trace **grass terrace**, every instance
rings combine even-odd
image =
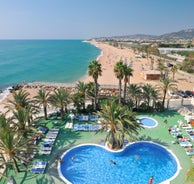
[[[55,117],[56,118],[51,118],[47,121],[43,120],[42,118],[39,120],[40,124],[49,128],[59,128],[60,130],[51,153],[50,155],[40,155],[37,153],[34,159],[35,160],[47,161],[47,166],[44,174],[33,174],[30,172],[31,166],[28,165],[29,171],[25,171],[17,174],[10,169],[9,172],[9,176],[13,175],[17,183],[18,184],[33,184],[31,183],[50,184],[52,183],[61,184],[65,183],[60,179],[57,169],[59,158],[63,153],[63,152],[72,147],[82,143],[94,143],[98,144],[104,140],[106,133],[93,135],[96,133],[92,131],[74,131],[73,129],[65,128],[66,124],[71,121],[69,117],[66,117],[66,120],[63,122]],[[145,116],[153,118],[158,121],[158,126],[150,129],[146,128],[141,131],[138,139],[141,140],[152,141],[160,144],[166,147],[174,153],[177,157],[179,161],[182,168],[177,178],[175,178],[170,184],[185,183],[185,175],[188,168],[192,165],[191,156],[186,155],[185,149],[178,144],[173,144],[173,141],[176,141],[176,138],[169,134],[168,129],[169,126],[178,125],[177,121],[181,120],[185,123],[184,117],[175,111],[166,111],[162,113],[149,114],[147,113],[138,113],[137,116]],[[1,184],[5,184],[8,182],[2,178],[0,181]],[[78,120],[74,120],[74,124],[79,123],[85,124],[86,122],[79,122]],[[186,135],[186,131],[181,128],[183,135]],[[168,121],[167,125],[163,122],[166,118]],[[40,148],[41,140],[40,141],[37,150]],[[53,121],[57,121],[59,123],[54,124]],[[87,122],[89,124],[94,122]]]

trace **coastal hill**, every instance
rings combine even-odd
[[[109,39],[107,40],[116,39],[129,39],[133,40],[136,39],[136,40],[138,39],[143,40],[141,39],[148,40],[164,40],[181,39],[194,39],[194,29],[186,29],[184,30],[180,30],[182,31],[168,33],[157,36],[155,35],[138,34],[131,35],[119,36],[106,37],[96,38],[95,38],[96,40],[101,39]]]

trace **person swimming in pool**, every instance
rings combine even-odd
[[[149,180],[148,184],[152,184],[154,179],[154,177],[152,175]]]
[[[110,160],[110,163],[114,165],[118,164],[112,160]]]

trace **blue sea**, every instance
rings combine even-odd
[[[56,82],[71,83],[76,81],[86,75],[89,63],[100,55],[100,49],[89,43],[85,42],[81,40],[0,40],[0,90],[5,89],[9,86],[24,82],[42,81],[47,82]]]

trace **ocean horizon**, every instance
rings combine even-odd
[[[101,53],[101,50],[95,46],[83,40],[0,40],[0,89],[6,92],[7,88],[20,83],[27,82],[27,83],[36,81],[41,82],[71,83],[75,82],[87,75],[87,71],[89,63],[93,60],[97,59]]]

